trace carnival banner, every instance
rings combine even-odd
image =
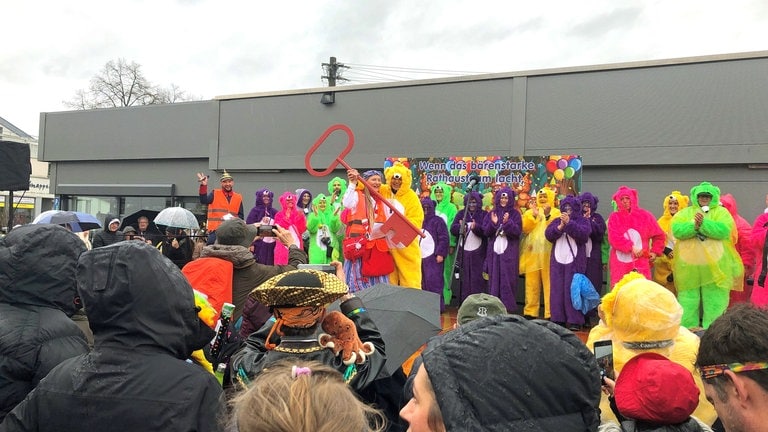
[[[429,196],[431,187],[435,184],[442,182],[447,184],[453,188],[452,201],[460,207],[463,207],[463,197],[470,185],[483,195],[483,208],[491,208],[494,191],[506,185],[515,191],[518,208],[526,208],[531,197],[544,188],[549,188],[555,191],[559,200],[568,195],[579,195],[581,188],[582,160],[579,155],[549,155],[547,156],[520,156],[516,157],[494,156],[466,156],[419,158],[387,158],[384,164],[384,168],[391,166],[396,162],[400,162],[411,169],[413,180],[412,186],[420,197]]]

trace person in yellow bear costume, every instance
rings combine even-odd
[[[683,194],[679,191],[673,191],[663,200],[663,214],[657,221],[659,225],[666,234],[666,243],[663,253],[657,257],[653,264],[653,279],[676,295],[677,291],[675,287],[672,269],[674,258],[673,252],[675,243],[675,239],[672,234],[671,225],[672,218],[679,211],[689,206],[689,197]]]
[[[535,318],[539,317],[541,297],[543,287],[544,309],[544,319],[549,319],[551,315],[550,310],[550,256],[553,244],[545,238],[545,231],[550,222],[560,218],[560,210],[555,207],[555,191],[545,187],[536,196],[531,208],[524,212],[522,218],[522,230],[525,235],[520,247],[520,272],[525,275],[525,300],[524,315],[528,318]]]
[[[587,342],[588,349],[594,351],[594,341],[605,340],[612,340],[614,369],[619,376],[624,365],[635,355],[650,352],[658,353],[683,366],[691,372],[700,391],[699,403],[693,415],[710,426],[715,420],[717,415],[712,405],[707,401],[699,373],[693,369],[699,345],[699,337],[680,325],[683,312],[682,308],[673,294],[658,283],[649,280],[637,272],[630,272],[622,278],[610,292],[604,296],[598,310],[601,318],[600,323],[591,330]],[[600,404],[603,418],[614,419],[607,398],[604,394]]]
[[[384,175],[387,183],[380,187],[380,194],[396,207],[411,222],[417,227],[421,227],[424,219],[424,213],[418,195],[411,189],[412,179],[412,172],[399,161],[384,169]],[[407,245],[398,244],[390,246],[396,269],[390,275],[390,283],[401,286],[421,289],[421,252],[418,237],[416,237]]]

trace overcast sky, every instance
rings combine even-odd
[[[524,1],[442,0],[270,1],[248,0],[77,0],[0,0],[0,116],[32,135],[38,136],[39,113],[69,109],[61,101],[70,100],[110,60],[120,58],[139,63],[146,78],[155,85],[176,85],[199,98],[210,99],[218,95],[323,87],[321,64],[334,55],[340,63],[446,71],[487,72],[506,72],[768,50],[768,1],[762,0],[602,0]],[[384,71],[394,78],[429,79],[446,75]],[[345,73],[351,78],[374,79],[368,66],[354,66]]]

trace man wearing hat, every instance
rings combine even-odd
[[[220,178],[221,189],[215,189],[210,192],[207,191],[208,176],[202,173],[197,173],[198,180],[200,184],[199,189],[199,199],[201,204],[208,205],[207,220],[207,229],[209,233],[208,244],[213,244],[215,240],[215,232],[218,227],[223,221],[236,217],[244,220],[243,200],[242,195],[233,191],[234,182],[233,178],[225,169]]]
[[[273,277],[253,290],[252,294],[262,303],[270,307],[274,316],[262,329],[250,335],[241,350],[232,356],[231,365],[232,375],[236,381],[246,383],[274,362],[287,357],[300,357],[304,360],[317,360],[338,370],[350,386],[358,392],[374,381],[383,367],[386,360],[383,340],[377,328],[369,316],[361,300],[348,292],[348,287],[341,278],[325,272],[308,269],[299,269]],[[326,304],[341,299],[339,310],[326,314]],[[341,264],[335,261],[338,275]],[[321,325],[323,334],[318,335]]]
[[[672,219],[671,228],[673,236],[677,239],[673,253],[675,258],[673,270],[678,300],[683,308],[682,325],[688,328],[707,327],[728,308],[730,291],[734,286],[734,281],[742,279],[743,265],[735,249],[733,237],[736,228],[734,220],[726,208],[720,205],[720,189],[708,182],[703,182],[691,189],[692,202],[690,206],[679,211]]]

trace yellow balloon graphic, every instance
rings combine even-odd
[[[554,175],[553,173],[555,179],[559,181],[563,179],[564,177],[564,170],[562,169],[557,169],[556,171],[555,169]]]

